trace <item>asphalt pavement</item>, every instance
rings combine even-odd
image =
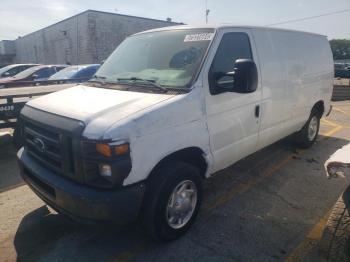
[[[345,178],[327,179],[323,164],[333,152],[344,145],[350,143],[350,102],[336,102],[331,116],[323,118],[319,138],[312,148],[304,150],[297,149],[290,139],[284,139],[240,161],[234,165],[216,174],[205,182],[203,206],[195,223],[186,235],[174,242],[163,244],[153,242],[138,224],[132,225],[125,228],[117,228],[107,225],[89,227],[80,225],[65,218],[47,207],[19,178],[15,157],[15,150],[9,145],[0,147],[0,261],[167,261],[320,261],[317,248],[329,211],[343,190],[349,184]]]

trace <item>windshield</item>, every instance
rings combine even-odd
[[[194,76],[214,35],[214,29],[188,29],[184,30],[175,30],[152,32],[132,36],[128,38],[115,50],[101,67],[96,74],[96,78],[100,78],[107,82],[131,82],[137,80],[142,80],[151,81],[156,84],[165,87],[187,87],[191,80]]]
[[[14,76],[16,78],[25,78],[29,76],[35,72],[39,69],[41,68],[41,66],[37,67],[39,66],[33,66],[35,67],[31,67],[19,73]]]
[[[49,80],[58,80],[69,79],[77,72],[83,68],[85,67],[83,66],[71,66],[61,70],[50,77]]]

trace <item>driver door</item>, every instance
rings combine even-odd
[[[208,58],[211,63],[207,63],[203,82],[206,93],[207,122],[210,138],[210,145],[214,163],[212,172],[222,169],[232,164],[242,158],[256,151],[257,147],[259,127],[260,123],[260,104],[262,97],[262,92],[260,74],[255,46],[251,33],[248,29],[227,29],[219,31]],[[251,93],[241,93],[229,91],[217,93],[215,92],[216,84],[226,83],[230,83],[230,74],[234,69],[234,64],[237,59],[250,59],[254,61],[258,68],[258,85],[257,90]],[[211,79],[213,75],[223,74],[224,73],[230,73],[219,81]]]

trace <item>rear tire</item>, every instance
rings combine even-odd
[[[198,168],[187,163],[181,162],[176,162],[172,163],[168,163],[159,168],[149,182],[143,209],[143,224],[150,235],[157,241],[173,241],[186,233],[196,218],[201,203],[202,191],[201,177]],[[179,190],[183,187],[183,192]]]
[[[302,148],[307,148],[311,147],[314,143],[318,135],[320,124],[321,113],[316,109],[313,109],[310,115],[308,120],[301,130],[295,134],[295,140],[298,146]]]
[[[350,216],[349,212],[350,204],[350,188],[348,188],[337,201],[333,208],[330,216],[327,222],[322,238],[320,242],[320,255],[328,261],[340,262],[345,261],[350,261],[349,251],[350,247]]]

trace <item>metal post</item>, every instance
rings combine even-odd
[[[206,0],[205,5],[205,7],[206,11],[205,9],[206,15],[206,25],[208,22],[208,18],[210,10],[209,10],[207,6],[207,1],[209,0]]]
[[[79,63],[78,61],[79,49],[79,36],[78,29],[79,31],[78,26],[78,21],[79,15],[77,15],[76,20],[76,65],[80,64]]]

